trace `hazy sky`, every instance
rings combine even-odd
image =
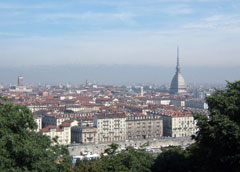
[[[117,64],[166,66],[175,66],[176,62],[176,46],[180,45],[180,56],[182,66],[240,66],[240,0],[20,0],[0,0],[0,67],[13,66],[48,65],[66,65],[70,64],[93,65],[104,64],[108,65]]]

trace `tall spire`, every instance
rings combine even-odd
[[[179,47],[177,45],[177,62],[176,71],[177,73],[180,72],[180,68],[179,59]]]
[[[176,72],[172,80],[170,88],[170,93],[173,94],[185,94],[187,93],[186,88],[186,84],[182,75],[180,71],[181,68],[180,67],[179,51],[179,48],[177,45],[177,59]]]

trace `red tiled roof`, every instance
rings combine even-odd
[[[56,129],[56,131],[63,131],[55,125],[50,125],[46,127],[41,129],[40,132],[50,132],[51,129]]]
[[[59,126],[62,127],[70,127],[72,125],[70,123],[66,122],[63,123]]]
[[[124,114],[101,114],[97,115],[97,118],[101,119],[108,118],[126,118],[126,115]]]
[[[36,115],[33,115],[33,118],[36,119],[40,119],[42,118]]]

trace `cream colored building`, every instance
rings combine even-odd
[[[85,110],[85,108],[83,106],[79,105],[69,105],[71,106],[67,106],[66,109],[67,110],[74,111],[72,112],[77,112]]]
[[[29,105],[28,108],[33,112],[39,111],[42,110],[46,110],[47,109],[47,105]]]
[[[42,118],[36,115],[33,116],[35,123],[36,121],[37,127],[38,128],[34,131],[38,132],[40,131],[41,128],[42,130]]]
[[[92,126],[90,127],[75,126],[71,128],[71,142],[74,143],[91,144],[96,143],[97,141],[97,128]]]
[[[177,137],[181,137],[190,136],[196,134],[197,129],[196,124],[197,122],[191,114],[187,114],[185,115],[164,115],[163,118],[163,134],[164,136]]]
[[[54,125],[50,125],[40,130],[40,132],[44,135],[48,136],[52,139],[57,138],[58,143],[62,145],[67,145],[71,143],[71,124],[69,123],[63,123],[59,126]]]
[[[102,114],[98,115],[95,115],[94,118],[94,124],[96,128],[97,126],[98,139],[98,143],[108,142],[112,142],[125,141],[126,139],[126,116],[123,114]]]

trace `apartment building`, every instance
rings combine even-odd
[[[204,109],[208,109],[208,104],[204,101],[206,100],[196,99],[190,99],[192,100],[187,100],[185,101],[185,105],[186,107],[195,108]]]
[[[175,137],[179,137],[190,136],[196,134],[197,128],[196,124],[197,122],[191,114],[173,114],[171,115],[164,115],[163,118],[163,135],[166,136]]]
[[[155,115],[146,115],[138,116],[134,115],[136,116],[129,116],[126,121],[127,139],[130,140],[137,140],[146,139],[161,138],[163,135],[163,121],[161,116]]]
[[[57,138],[58,143],[62,145],[67,145],[71,143],[71,124],[69,123],[63,123],[59,126],[53,125],[49,125],[46,127],[41,129],[40,132],[44,135],[49,136],[51,140],[52,139]]]
[[[92,144],[96,143],[98,138],[97,136],[98,136],[97,132],[97,128],[92,126],[75,126],[71,128],[71,142],[74,143],[88,144]]]
[[[59,115],[55,114],[43,114],[42,117],[42,123],[43,127],[47,127],[49,125],[55,125],[59,126],[60,125],[65,121],[71,119],[67,117],[66,118],[64,117],[60,117]]]
[[[36,121],[37,127],[38,128],[34,131],[38,132],[40,131],[41,128],[42,130],[42,118],[36,115],[33,116],[35,123]]]
[[[127,118],[125,114],[101,114],[99,115],[95,115],[94,118],[94,124],[96,128],[97,126],[98,139],[98,143],[108,142],[112,142],[125,141],[126,139],[126,118]]]

